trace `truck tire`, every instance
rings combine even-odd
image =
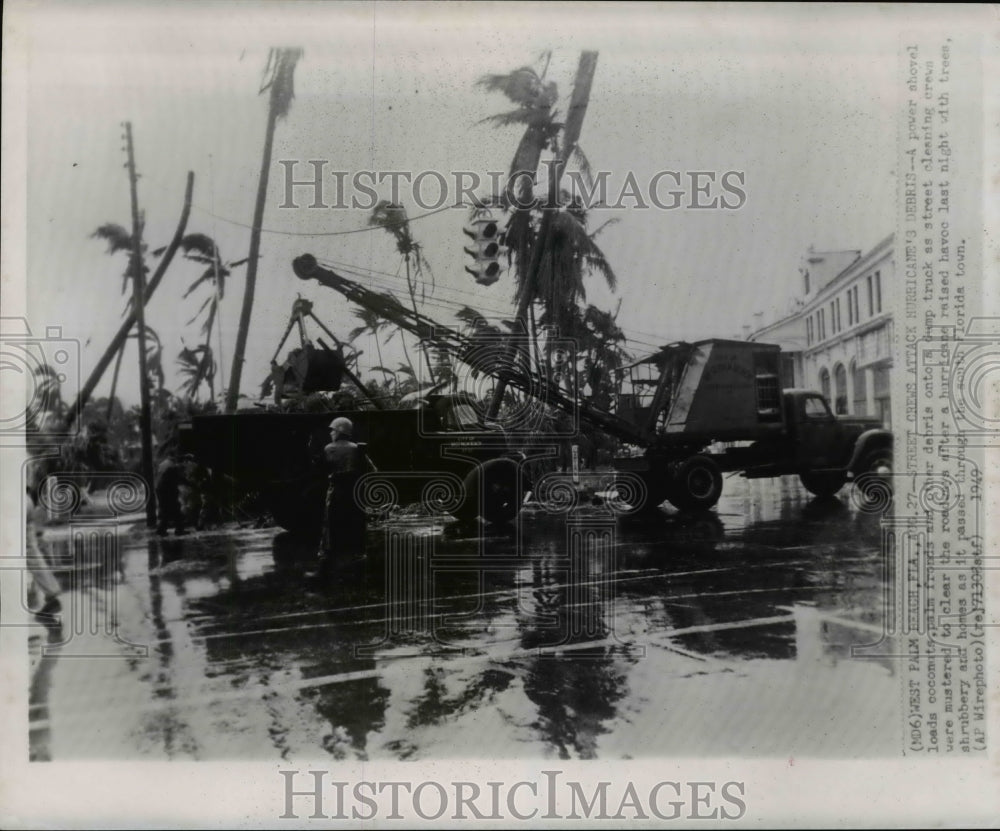
[[[673,482],[667,497],[679,509],[693,511],[707,510],[715,506],[721,496],[723,484],[721,472],[716,462],[707,455],[695,455],[677,464],[674,474]]]
[[[463,483],[465,491],[465,500],[456,513],[459,519],[472,519],[479,516],[488,523],[507,523],[514,519],[519,513],[524,494],[521,472],[517,463],[510,459],[499,458],[490,460],[478,465],[466,475]]]
[[[837,493],[846,482],[847,478],[846,472],[835,471],[814,472],[810,471],[801,473],[799,478],[804,488],[816,497],[828,497]]]
[[[860,472],[863,473],[873,474],[880,477],[888,477],[892,475],[893,471],[893,452],[891,447],[885,447],[873,451],[866,456],[861,465]]]
[[[628,512],[632,515],[640,515],[652,513],[668,498],[669,490],[668,484],[664,482],[662,478],[648,473],[638,474],[644,486],[641,493],[633,493],[635,486],[626,479],[620,492],[627,494],[626,498],[632,510]]]
[[[891,479],[893,468],[893,452],[891,446],[872,450],[862,461],[856,470],[855,481],[856,493],[860,495],[860,505],[865,511],[884,510],[892,501]]]

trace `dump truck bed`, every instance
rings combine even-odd
[[[629,410],[629,416],[642,430],[651,444],[688,443],[693,440],[752,440],[784,430],[779,371],[780,349],[777,345],[721,339],[710,339],[691,343],[671,344],[629,368],[644,367],[652,371],[653,378],[643,381],[633,377],[633,384],[647,384],[647,392],[644,398],[641,389],[631,398],[644,403]],[[654,381],[656,390],[650,394],[648,390]]]

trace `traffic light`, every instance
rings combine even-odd
[[[462,232],[473,240],[472,246],[463,248],[465,252],[474,258],[474,264],[465,268],[475,279],[478,284],[488,286],[497,281],[503,268],[500,259],[504,254],[503,236],[497,221],[489,217],[474,219]]]

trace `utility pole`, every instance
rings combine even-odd
[[[534,296],[534,289],[544,256],[549,246],[552,220],[559,207],[560,181],[567,162],[578,141],[587,107],[598,55],[596,51],[583,51],[581,55],[558,154],[550,165],[548,194],[537,239],[534,246],[526,283],[516,313],[516,320],[523,331],[529,331],[526,326],[528,311]],[[505,377],[500,374],[487,414],[487,418],[496,418],[507,386]],[[513,356],[513,344],[500,366],[508,365]]]
[[[141,415],[140,422],[142,445],[142,474],[146,483],[148,498],[146,508],[147,527],[155,527],[157,519],[157,508],[154,496],[154,478],[152,448],[151,413],[147,371],[144,313],[144,266],[141,247],[142,241],[142,227],[138,205],[137,184],[131,126],[131,122],[125,122],[127,166],[129,176],[132,219],[132,242],[131,261],[133,285],[133,305],[137,328],[139,357]]]

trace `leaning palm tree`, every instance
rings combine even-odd
[[[253,218],[245,288],[226,403],[226,411],[235,412],[240,392],[241,376],[253,305],[261,231],[267,194],[268,175],[270,168],[274,133],[277,121],[287,116],[294,98],[294,73],[297,62],[302,56],[304,50],[296,48],[270,49],[262,85],[259,92],[270,91],[269,106],[256,203]]]

